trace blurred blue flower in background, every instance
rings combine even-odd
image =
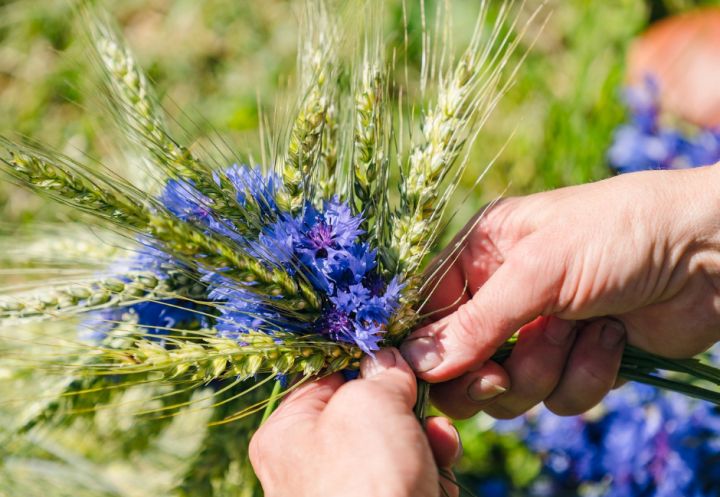
[[[628,88],[623,92],[630,116],[629,122],[618,127],[614,133],[613,142],[608,152],[608,159],[611,167],[619,173],[632,172],[651,169],[679,169],[712,164],[720,160],[720,129],[696,129],[692,130],[664,123],[661,119],[662,114],[659,102],[659,86],[653,77],[647,75],[644,86]]]
[[[720,495],[720,417],[717,410],[712,404],[687,398],[679,394],[665,392],[642,384],[630,384],[610,394],[596,412],[574,417],[559,417],[543,408],[527,416],[525,423],[519,433],[531,449],[540,454],[544,461],[543,473],[545,484],[536,486],[537,490],[553,488],[551,493],[538,493],[531,491],[531,495],[573,495],[580,496],[601,495],[607,497],[707,497]],[[498,422],[498,429],[505,430],[505,422]],[[512,430],[518,425],[508,425]]]

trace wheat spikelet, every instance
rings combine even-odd
[[[500,80],[524,32],[520,33],[517,39],[511,41],[508,34],[503,34],[503,28],[509,16],[509,4],[503,4],[489,34],[485,36],[484,29],[490,2],[483,2],[473,39],[455,67],[449,74],[440,76],[436,106],[424,114],[420,131],[422,140],[411,152],[401,185],[401,206],[395,217],[391,246],[399,271],[410,275],[419,267],[438,231],[438,224],[448,200],[456,187],[466,162],[456,165],[461,152],[476,136],[495,108],[500,97],[512,83],[513,70],[506,83],[501,85]],[[541,9],[537,9],[525,26],[532,22]],[[443,183],[449,177],[449,186],[442,188]],[[514,30],[518,20],[510,24]],[[434,67],[431,72],[441,72]]]
[[[1,159],[8,172],[30,187],[46,193],[58,201],[69,203],[75,207],[102,219],[124,226],[142,226],[148,223],[149,215],[142,202],[122,194],[116,187],[100,183],[87,172],[81,172],[75,163],[68,161],[60,161],[57,157],[51,158],[38,150],[23,149],[1,139],[0,145],[10,155]]]
[[[0,298],[0,326],[21,321],[44,319],[56,319],[63,316],[109,308],[129,306],[145,301],[153,301],[158,299],[175,298],[185,295],[200,294],[198,290],[192,290],[196,285],[192,284],[187,290],[174,285],[171,279],[161,280],[151,273],[129,273],[122,276],[126,281],[116,278],[104,278],[98,281],[84,282],[46,289],[40,293],[34,292],[4,296]]]
[[[264,205],[251,196],[244,196],[242,207],[236,199],[240,193],[223,171],[214,171],[170,136],[161,113],[155,101],[147,77],[136,62],[130,50],[115,33],[110,24],[87,7],[83,12],[89,27],[94,50],[103,70],[119,124],[127,131],[126,135],[151,157],[151,165],[168,177],[190,180],[201,193],[211,199],[213,210],[234,222],[237,229],[246,234],[256,234],[261,224]]]
[[[377,63],[370,63],[366,57],[355,97],[355,121],[353,141],[353,160],[352,175],[353,185],[352,190],[354,204],[359,211],[363,212],[366,220],[373,219],[377,211],[378,195],[385,195],[381,191],[382,185],[379,175],[387,160],[385,147],[386,131],[384,124],[385,114],[384,103],[385,81],[383,73]]]
[[[242,337],[243,342],[239,343],[235,340],[219,338],[206,338],[197,342],[178,341],[173,348],[166,348],[162,344],[146,340],[138,340],[130,347],[117,351],[106,351],[113,360],[103,374],[120,374],[129,375],[151,371],[168,380],[183,378],[204,383],[211,381],[231,378],[244,379],[263,373],[284,375],[297,373],[308,376],[337,371],[350,367],[357,368],[361,352],[356,348],[331,342],[323,342],[314,337],[300,337],[296,335],[282,335],[273,338],[264,333],[246,332]],[[203,330],[198,334],[210,336],[216,334],[211,330]],[[93,369],[99,371],[102,367]]]
[[[39,151],[25,150],[19,153],[13,144],[1,143],[14,154],[3,162],[9,168],[9,172],[33,187],[90,214],[109,221],[126,229],[130,228],[145,232],[164,246],[169,252],[185,258],[193,265],[202,255],[202,264],[210,268],[230,268],[224,275],[244,283],[252,282],[257,284],[251,290],[269,295],[281,295],[287,298],[277,304],[289,310],[317,310],[320,305],[319,299],[307,283],[298,282],[281,269],[267,267],[253,257],[243,252],[241,247],[199,230],[193,226],[145,206],[141,197],[132,194],[132,188],[117,181],[112,184],[95,177],[91,179],[87,171],[79,171],[79,166],[58,156],[52,158],[52,162]]]
[[[318,166],[325,166],[326,180],[330,180],[335,169],[337,160],[337,152],[334,145],[337,137],[336,109],[333,104],[333,85],[334,71],[332,47],[336,40],[323,2],[313,5],[307,2],[305,13],[306,27],[305,40],[301,43],[302,49],[298,69],[302,82],[301,92],[302,98],[299,110],[291,127],[287,150],[280,166],[280,175],[283,181],[284,188],[278,191],[276,200],[281,208],[289,212],[297,212],[302,206],[304,200],[314,198],[309,179],[314,175],[322,172]]]

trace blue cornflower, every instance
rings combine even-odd
[[[207,327],[209,320],[205,312],[199,309],[196,305],[181,299],[169,299],[161,301],[148,301],[121,308],[109,308],[91,313],[80,325],[80,338],[87,341],[100,342],[107,336],[118,323],[128,321],[135,323],[142,334],[149,338],[162,340],[162,336],[177,334],[177,330],[187,330]]]
[[[630,122],[619,126],[613,135],[613,142],[608,151],[608,159],[610,164],[617,172],[622,173],[653,169],[674,169],[694,167],[711,164],[720,160],[720,129],[700,129],[691,134],[662,123],[660,119],[659,88],[657,81],[651,77],[647,77],[642,86],[628,88],[625,92],[625,101],[630,113]]]
[[[334,340],[356,345],[369,354],[378,349],[386,326],[398,306],[402,285],[396,277],[387,282],[378,273],[377,252],[363,239],[362,216],[353,214],[349,205],[334,197],[324,202],[318,207],[307,201],[300,213],[295,215],[281,210],[275,201],[279,181],[275,175],[263,175],[260,170],[234,165],[222,173],[235,189],[237,203],[260,214],[257,236],[249,235],[215,210],[211,199],[199,192],[192,181],[169,179],[159,199],[164,208],[181,220],[190,222],[209,233],[227,237],[238,244],[238,248],[253,256],[269,267],[280,267],[289,274],[309,281],[323,302],[320,314],[310,320],[299,320],[283,311],[282,295],[264,295],[254,291],[253,283],[239,282],[224,275],[226,268],[195,268],[200,281],[207,286],[207,299],[215,304],[214,326],[220,336],[242,340],[242,334],[252,330],[273,334],[279,331],[301,333],[320,333]],[[152,332],[158,332],[164,327],[172,327],[192,316],[192,308],[185,308],[177,301],[160,309],[164,302],[139,304],[124,311],[136,314],[139,321]],[[130,261],[133,268],[155,272],[161,279],[166,271],[173,268],[187,268],[153,246],[152,241],[143,240],[147,248]],[[217,173],[214,180],[220,185],[220,177]]]
[[[259,207],[262,213],[267,214],[274,215],[278,209],[275,198],[279,183],[277,176],[271,173],[265,174],[258,168],[252,168],[245,166],[240,166],[235,164],[224,171],[225,175],[236,190],[236,200],[242,206],[246,206],[248,202],[248,198],[252,197],[253,203]],[[218,184],[220,182],[216,172],[215,179]]]
[[[298,249],[300,253],[322,258],[326,257],[330,251],[347,250],[357,243],[358,237],[364,233],[360,228],[362,221],[362,216],[353,216],[348,205],[340,202],[335,198],[324,202],[322,210],[318,210],[310,202],[306,203],[300,222],[299,228],[302,235]]]
[[[620,173],[625,173],[653,169],[670,169],[677,157],[680,144],[680,138],[677,134],[664,132],[660,133],[648,133],[630,123],[619,127],[615,132],[613,143],[608,152],[608,158],[612,166]]]
[[[639,129],[649,133],[655,132],[658,127],[658,122],[660,114],[659,97],[659,83],[656,78],[649,75],[644,78],[642,85],[633,87],[626,88],[623,93],[624,100],[630,112],[630,115],[633,125]]]
[[[690,399],[680,394],[663,392],[656,388],[638,384],[631,384],[609,395],[604,402],[602,415],[593,417],[581,416],[564,418],[556,416],[544,409],[532,416],[522,435],[530,447],[544,457],[544,474],[565,488],[589,483],[608,487],[601,495],[609,497],[666,497],[682,495],[706,497],[720,494],[720,460],[714,456],[720,444],[720,417],[715,407],[708,403]]]
[[[199,192],[191,180],[178,180],[170,179],[166,184],[159,198],[164,207],[171,213],[180,219],[205,228],[209,232],[221,235],[241,243],[245,240],[238,231],[232,221],[220,218],[213,212],[213,200]]]
[[[362,217],[353,215],[348,205],[334,198],[324,202],[320,209],[308,202],[299,216],[293,217],[285,213],[278,213],[277,220],[262,231],[257,240],[250,242],[250,253],[257,255],[260,259],[282,267],[292,274],[301,273],[324,298],[325,304],[320,316],[303,331],[324,334],[337,341],[355,344],[368,353],[377,350],[386,324],[397,307],[402,287],[396,278],[387,285],[376,272],[377,266],[376,251],[360,239],[364,233],[361,228]],[[268,308],[268,303],[258,303],[255,309],[257,314],[265,314],[262,308]],[[267,318],[275,324],[279,318],[277,314]]]
[[[363,217],[353,214],[348,204],[339,201],[337,197],[324,201],[320,209],[307,201],[301,213],[295,216],[280,210],[274,200],[277,179],[272,175],[265,177],[256,170],[234,166],[224,173],[238,191],[238,202],[243,205],[251,195],[256,204],[264,206],[264,214],[270,221],[253,240],[243,239],[238,232],[228,234],[240,243],[242,248],[270,266],[279,266],[292,275],[300,275],[309,281],[325,302],[321,314],[312,322],[306,324],[282,315],[280,297],[259,295],[252,291],[251,284],[243,284],[225,277],[221,268],[211,271],[200,269],[202,280],[209,288],[208,298],[220,303],[216,325],[219,335],[240,339],[243,332],[261,329],[269,333],[280,330],[302,333],[322,333],[334,340],[354,344],[367,352],[377,350],[385,327],[398,305],[401,286],[396,278],[386,284],[377,272],[377,252],[361,239]],[[233,229],[233,224],[213,213],[209,199],[201,197],[190,182],[169,181],[161,199],[174,215],[206,226],[208,230],[221,233]]]
[[[212,219],[212,200],[208,197],[199,192],[192,181],[170,179],[167,181],[159,199],[163,206],[180,220],[206,223]]]
[[[80,338],[95,342],[102,341],[119,322],[131,320],[135,323],[143,334],[156,338],[164,335],[173,334],[175,329],[195,329],[209,326],[208,308],[188,300],[174,298],[154,301],[144,301],[125,307],[104,309],[90,313],[89,317],[80,324]],[[187,266],[173,259],[169,254],[152,246],[146,240],[141,239],[142,246],[132,257],[116,262],[110,269],[110,274],[118,274],[117,278],[126,283],[131,280],[125,275],[129,272],[139,272],[150,273],[160,280],[167,280],[172,272],[185,273],[190,270]]]
[[[127,308],[126,312],[137,317],[136,321],[144,334],[157,336],[177,334],[177,329],[199,329],[208,325],[208,319],[193,303],[180,299],[170,299],[156,302],[149,301],[136,304]]]
[[[375,267],[375,254],[367,244],[359,242],[359,237],[364,233],[360,228],[362,216],[353,216],[348,205],[341,203],[336,197],[323,203],[323,210],[317,210],[310,202],[306,203],[303,215],[297,224],[298,234],[296,250],[299,260],[306,269],[314,285],[329,293],[336,287],[355,283],[362,279],[366,273]]]
[[[191,180],[178,180],[172,179],[167,181],[159,199],[163,206],[179,219],[203,226],[210,232],[226,237],[238,243],[243,244],[247,242],[234,222],[220,216],[213,211],[213,200],[202,194]],[[235,198],[241,208],[247,207],[249,199],[252,198],[252,205],[258,207],[261,219],[249,218],[256,222],[271,220],[277,215],[277,206],[274,199],[276,194],[278,179],[273,173],[266,176],[258,169],[245,166],[233,165],[222,173],[230,182],[235,190]],[[220,173],[216,172],[212,174],[216,183],[220,184]],[[238,214],[242,214],[242,210],[238,209]]]

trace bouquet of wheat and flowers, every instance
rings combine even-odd
[[[42,237],[34,244],[13,247],[6,255],[16,269],[26,268],[33,277],[21,285],[5,285],[0,300],[0,322],[6,355],[21,364],[29,359],[17,341],[48,349],[32,355],[32,366],[58,381],[52,392],[33,403],[14,429],[22,434],[41,426],[93,415],[127,400],[128,392],[141,387],[148,393],[132,406],[141,446],[160,433],[176,414],[199,407],[210,411],[208,433],[179,487],[190,495],[212,495],[213,479],[226,473],[236,461],[249,473],[241,448],[283,395],[305,381],[340,371],[352,376],[362,357],[384,346],[397,346],[424,319],[423,306],[447,266],[464,246],[462,236],[449,247],[440,247],[441,234],[455,212],[451,201],[468,162],[467,152],[512,82],[523,58],[517,52],[528,26],[538,23],[539,10],[522,23],[513,14],[514,5],[481,3],[474,35],[462,54],[455,56],[447,41],[450,25],[441,23],[435,36],[423,33],[423,66],[418,77],[422,102],[407,102],[412,93],[392,77],[395,59],[373,21],[378,10],[364,5],[365,26],[352,41],[326,4],[307,2],[300,43],[298,99],[291,119],[268,134],[260,162],[198,147],[187,148],[171,134],[147,78],[106,16],[84,3],[77,11],[89,37],[91,57],[102,73],[109,107],[128,146],[136,174],[131,178],[88,160],[86,164],[27,140],[0,140],[1,168],[11,180],[75,210],[79,226],[65,227],[66,237]],[[620,371],[625,378],[673,389],[718,403],[720,371],[697,360],[668,360],[628,347]],[[50,335],[22,333],[37,324],[59,323],[61,331]],[[417,414],[423,417],[427,403],[427,388],[419,388]],[[501,363],[513,350],[512,338],[493,357]],[[354,46],[349,63],[338,47]]]

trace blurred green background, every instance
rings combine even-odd
[[[516,82],[473,147],[459,198],[469,194],[451,228],[451,232],[485,203],[503,193],[520,194],[600,179],[610,174],[604,158],[614,129],[626,117],[619,93],[622,86],[625,52],[633,37],[655,19],[704,3],[720,2],[613,0],[548,0],[545,12],[551,15],[541,32],[537,23],[525,40],[537,38],[520,70]],[[106,3],[139,60],[155,82],[160,99],[190,143],[218,133],[242,153],[257,151],[259,108],[272,111],[274,101],[283,98],[295,77],[299,2],[280,0],[126,0]],[[69,2],[55,0],[0,1],[0,135],[26,136],[74,157],[89,156],[111,164],[117,162],[119,142],[108,117],[99,111],[103,98]],[[67,488],[57,487],[55,495],[81,495],[79,488],[88,488],[88,495],[157,495],[172,473],[172,461],[160,458],[150,467],[138,460],[116,467],[102,453],[108,440],[73,442],[79,452],[68,453],[61,444],[75,439],[76,434],[64,436],[57,434],[34,451],[55,462],[44,469],[63,478]],[[484,433],[493,423],[481,417],[463,424],[466,453],[459,470],[470,476],[496,472],[511,474],[518,484],[528,481],[538,469],[538,462],[512,439]],[[8,235],[31,222],[64,220],[63,210],[5,181],[0,183],[0,227]],[[408,0],[408,67],[415,74],[420,64],[420,19],[413,0]],[[479,3],[475,0],[454,0],[458,48],[469,38]],[[24,492],[6,495],[36,495],[38,472],[16,464],[0,472],[0,479],[14,477]],[[389,40],[401,43],[403,36],[403,11],[400,1],[387,1],[386,10]],[[476,192],[467,192],[480,172],[507,142],[506,148]],[[527,17],[539,2],[529,0],[518,15]],[[60,462],[75,469],[67,474],[60,470]],[[5,396],[10,385],[0,385],[0,392]],[[433,2],[428,1],[428,13],[433,11]],[[190,417],[185,423],[202,421]]]

